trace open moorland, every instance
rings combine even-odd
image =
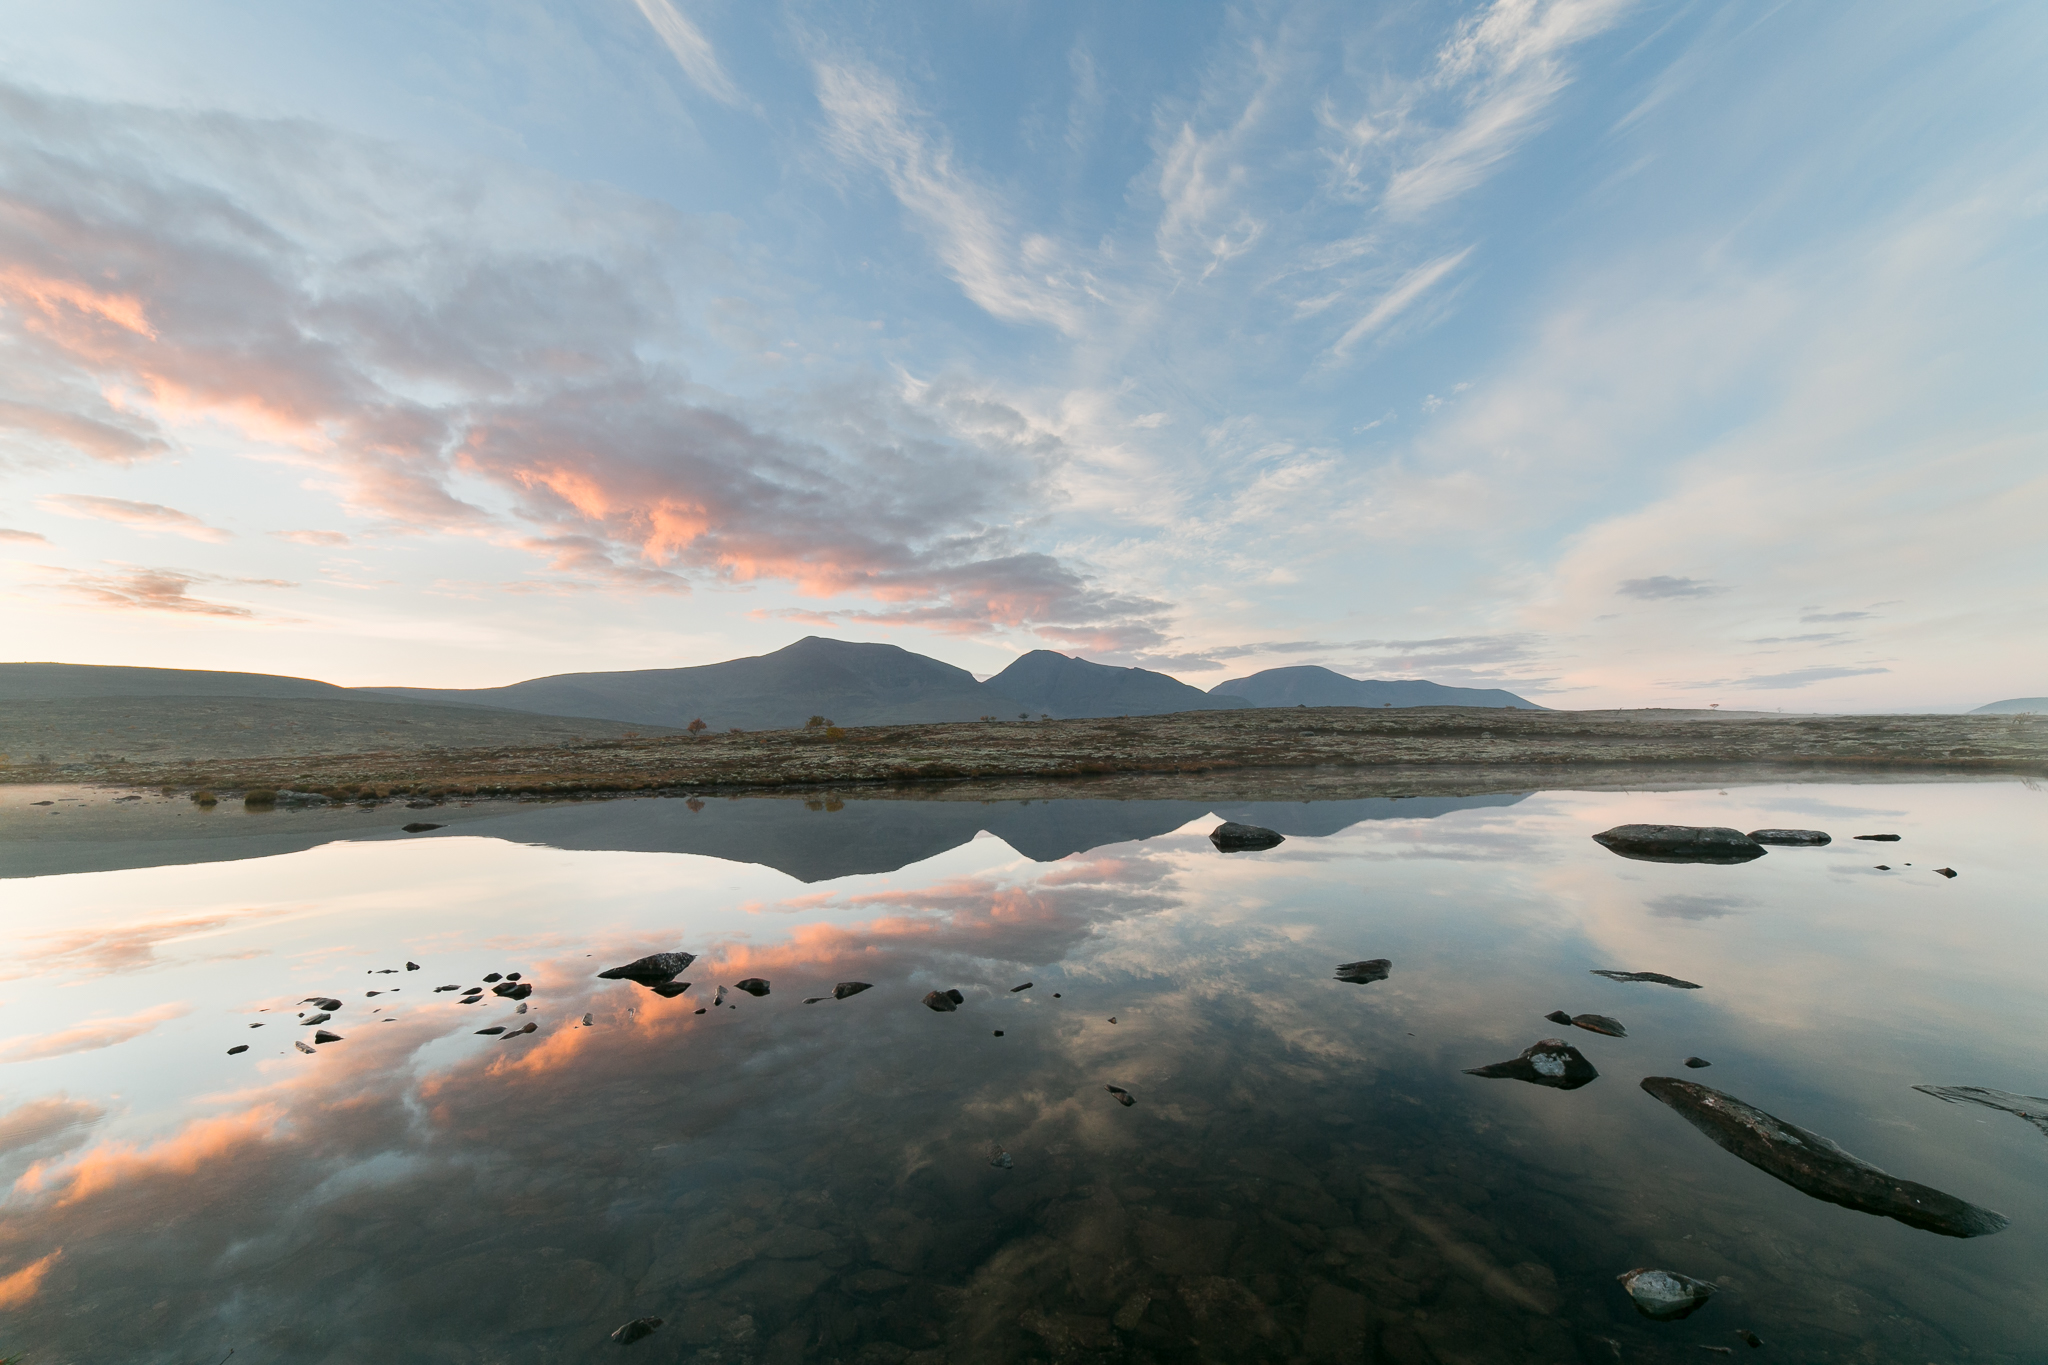
[[[541,796],[666,790],[705,791],[970,783],[985,792],[989,785],[1084,779],[1098,785],[1162,774],[1231,776],[1231,787],[1353,786],[1360,777],[1418,792],[1468,786],[1483,772],[1486,785],[1610,782],[1752,770],[1783,776],[1837,773],[2048,775],[2048,716],[1829,716],[1673,711],[1549,712],[1418,707],[1401,709],[1263,708],[1105,720],[978,722],[684,735],[564,736],[546,741],[448,746],[445,733],[409,744],[397,736],[347,751],[288,751],[273,738],[265,751],[157,758],[141,753],[64,764],[14,761],[0,769],[0,782],[114,784],[233,794],[261,788],[316,793],[338,800],[409,796]]]

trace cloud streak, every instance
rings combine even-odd
[[[670,0],[633,0],[638,9],[689,79],[703,92],[724,105],[737,108],[745,107],[748,103],[723,68],[711,43],[699,28],[680,13]]]
[[[71,517],[109,521],[149,531],[161,531],[211,543],[220,543],[230,539],[232,533],[209,525],[194,515],[163,505],[102,496],[75,494],[57,494],[40,500],[41,507]]]
[[[20,1036],[0,1043],[0,1064],[39,1060],[81,1052],[104,1049],[146,1034],[163,1022],[189,1013],[189,1005],[170,1003],[124,1017],[90,1020],[70,1028],[46,1034]]]

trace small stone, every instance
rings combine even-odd
[[[1053,992],[1053,998],[1061,998],[1061,992]]]
[[[463,989],[457,984],[451,984],[438,986],[434,988],[435,993],[458,991]]]
[[[1865,835],[1853,836],[1856,840],[1878,842],[1899,842],[1902,837],[1896,834],[1876,834],[1872,835]]]
[[[365,998],[374,998],[384,992],[380,991],[367,991],[365,994]]]
[[[988,1160],[990,1165],[1003,1169],[1013,1169],[1014,1163],[1010,1154],[999,1144],[992,1141],[988,1145]]]
[[[832,994],[834,999],[842,1000],[872,988],[870,983],[854,981],[837,983],[834,988]]]
[[[586,1012],[582,1018],[582,1025],[586,1027],[592,1026],[593,1022],[593,1014]]]
[[[1587,1013],[1574,1016],[1569,1022],[1582,1029],[1612,1037],[1627,1037],[1625,1028],[1616,1020],[1608,1016]]]
[[[1126,1107],[1135,1105],[1135,1098],[1131,1093],[1124,1089],[1113,1084],[1104,1086],[1107,1092],[1115,1096],[1119,1103]]]
[[[1133,1294],[1122,1304],[1113,1317],[1112,1322],[1117,1329],[1128,1332],[1134,1330],[1142,1320],[1151,1300],[1151,1296],[1142,1292]]]
[[[1888,865],[1876,865],[1874,870],[1884,870],[1888,871],[1893,869]]]
[[[1770,828],[1751,831],[1747,836],[1756,843],[1773,846],[1811,847],[1831,844],[1831,836],[1824,832],[1815,830]]]
[[[1713,1286],[1675,1272],[1638,1267],[1617,1277],[1637,1308],[1645,1316],[1661,1322],[1683,1319],[1708,1301],[1714,1291]]]
[[[1936,874],[1948,879],[1955,879],[1959,874],[1952,868],[1942,867],[1933,870]]]
[[[656,983],[647,987],[662,998],[675,998],[690,990],[692,982],[684,981]]]
[[[597,976],[602,979],[617,979],[632,980],[644,985],[650,985],[671,980],[696,960],[696,955],[683,952],[665,952],[647,956],[624,965],[599,972]]]
[[[1567,1090],[1579,1088],[1598,1078],[1598,1072],[1577,1049],[1558,1039],[1543,1039],[1532,1045],[1516,1059],[1467,1070],[1463,1073],[1488,1078],[1515,1079],[1548,1087]]]
[[[518,982],[521,978],[521,973],[517,972],[506,973],[505,980]]]
[[[509,1031],[502,1040],[508,1041],[513,1038],[536,1032],[537,1024],[530,1022],[523,1027]]]
[[[702,1015],[706,1013],[706,1008],[698,1008],[693,1012],[698,1015]]]
[[[412,822],[402,826],[402,832],[413,833],[426,832],[445,827],[441,824],[425,822]]]
[[[622,1345],[633,1344],[647,1337],[663,1325],[664,1319],[657,1317],[644,1317],[627,1322],[615,1330],[611,1335],[611,1339]]]
[[[1735,1329],[1735,1335],[1747,1345],[1752,1348],[1762,1348],[1765,1343],[1753,1332],[1747,1329]]]
[[[323,1044],[343,1040],[342,1036],[325,1029],[320,1029],[315,1032],[313,1039],[314,1044]]]
[[[515,1008],[515,1013],[520,1014],[524,1014],[528,1012],[528,1006],[522,1002]]]
[[[253,1029],[263,1027],[265,1023],[259,1022],[249,1023],[248,1027]]]
[[[818,1003],[832,997],[819,996],[821,997],[808,997],[804,999],[803,1003],[807,1004]]]
[[[310,1003],[323,1010],[336,1011],[343,1007],[343,1003],[338,999],[326,997],[310,997],[298,1003]]]
[[[1573,1016],[1561,1010],[1555,1010],[1545,1015],[1546,1020],[1560,1025],[1569,1026],[1573,1023]]]
[[[476,1032],[479,1036],[491,1035],[497,1035],[505,1032],[504,1026],[493,1026],[478,1030]]]
[[[513,982],[508,980],[500,983],[492,988],[492,994],[514,1000],[523,999],[531,995],[533,989],[530,983],[522,982]]]
[[[249,1045],[237,1045],[227,1050],[227,1055],[236,1055],[249,1050]]]
[[[998,1029],[993,1031],[993,1037],[1002,1037],[1006,1035],[1003,1030]]]
[[[486,983],[495,983],[502,979],[501,974],[494,972],[484,976],[482,980]]]
[[[310,1054],[314,1053],[315,1048],[302,1041],[295,1041],[294,1046],[303,1053]]]
[[[723,1004],[727,991],[727,986],[720,985],[716,988],[716,992],[711,1006],[715,1008]]]
[[[1118,1022],[1116,1017],[1112,1016],[1108,1018],[1107,1022],[1113,1025]]]
[[[321,1024],[329,1021],[333,1017],[329,1012],[321,1011],[301,1020],[305,1025],[310,1026]]]
[[[1682,989],[1702,989],[1698,984],[1654,972],[1628,972],[1606,969],[1591,969],[1591,973],[1618,982],[1639,982],[1660,984]]]
[[[735,989],[759,998],[769,995],[771,990],[769,981],[758,977],[751,977],[735,982]]]
[[[1033,988],[1034,982],[1028,981],[1017,986],[1010,988],[1010,993],[1016,993]]]
[[[1689,1056],[1683,1060],[1683,1065],[1692,1069],[1700,1069],[1708,1067],[1712,1064],[1705,1059],[1695,1056]]]
[[[928,993],[923,999],[923,1004],[935,1012],[955,1012],[960,1002],[956,991],[943,992],[935,990]]]
[[[420,970],[420,966],[416,962],[408,961],[404,964],[405,971],[415,971]]]
[[[1210,832],[1209,839],[1220,852],[1255,851],[1271,848],[1284,841],[1284,837],[1274,830],[1232,821],[1223,823]]]
[[[1386,979],[1390,973],[1392,963],[1387,959],[1371,959],[1339,965],[1334,979],[1352,984],[1367,984]]]

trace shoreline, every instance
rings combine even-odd
[[[552,744],[70,764],[11,764],[0,768],[0,785],[118,786],[184,793],[210,788],[224,800],[262,788],[317,794],[335,801],[468,798],[563,799],[608,795],[727,795],[842,791],[907,796],[953,790],[955,799],[1031,799],[1037,795],[1124,795],[1196,779],[1219,796],[1254,789],[1317,796],[1431,794],[1489,789],[1741,780],[1950,779],[1977,776],[2048,777],[2048,716],[1794,716],[1686,711],[1544,712],[1463,708],[1263,708],[1100,720],[953,723],[688,736],[663,735]],[[972,795],[990,785],[1018,789],[1013,798]]]

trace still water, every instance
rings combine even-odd
[[[1709,1360],[1705,1347],[1794,1361],[2048,1360],[2048,1134],[2010,1114],[1930,1099],[1915,1083],[2048,1093],[2048,921],[2041,895],[2048,794],[2019,782],[1536,793],[1315,803],[638,800],[544,807],[249,813],[67,789],[1,789],[0,968],[0,1355],[47,1365],[123,1362],[697,1362],[1265,1361],[1526,1362]],[[1725,1153],[1636,1083],[1674,1074],[1721,1089],[1891,1171],[2010,1217],[1998,1234],[1959,1241],[1816,1200]],[[1728,867],[1624,860],[1588,837],[1623,822],[1824,828],[1836,841]],[[1461,1074],[1564,1035],[1602,1074],[1570,1092]],[[1718,1287],[1705,1307],[1676,1323],[1642,1318],[1615,1279],[1635,1267],[1667,1268]],[[595,972],[665,949],[700,954],[675,999]],[[1287,833],[1274,850],[1222,856],[1204,836],[1223,817]],[[434,991],[514,971],[535,988],[525,1000]],[[1624,1039],[1550,1023],[1556,1009],[1620,1019]],[[1662,971],[1702,989],[1610,982],[1592,970]],[[1389,958],[1386,980],[1335,981],[1337,963]],[[342,1001],[310,1054],[309,996]],[[630,1347],[609,1334],[642,1316],[663,1325]],[[748,977],[771,983],[766,997],[716,991]],[[952,988],[965,1003],[943,1014],[919,1002]]]

